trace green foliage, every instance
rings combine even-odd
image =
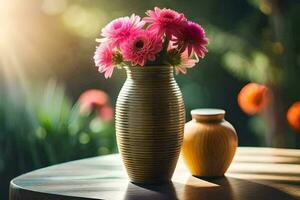
[[[252,52],[249,56],[245,56],[241,53],[230,51],[229,51],[224,54],[223,59],[224,64],[231,73],[239,78],[249,80],[260,83],[264,83],[268,82],[277,83],[279,82],[281,78],[281,74],[279,70],[279,69],[274,68],[270,67],[270,62],[267,56],[264,54],[260,52]]]
[[[283,73],[282,69],[278,68],[271,62],[271,58],[264,52],[260,49],[254,46],[241,37],[233,34],[229,34],[213,26],[209,26],[209,38],[214,41],[209,47],[213,52],[221,55],[221,61],[223,62],[223,66],[234,76],[239,79],[244,80],[257,82],[262,83],[267,83],[278,84],[282,81],[282,77]]]
[[[2,178],[1,190],[7,191],[8,181],[19,174],[38,168],[66,161],[116,152],[116,148],[113,122],[105,122],[98,118],[93,116],[82,116],[79,112],[79,108],[78,104],[73,105],[71,100],[66,96],[64,88],[60,86],[54,81],[49,81],[44,89],[38,88],[32,88],[25,91],[18,89],[0,90],[0,156],[0,174]]]

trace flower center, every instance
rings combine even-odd
[[[168,19],[174,19],[174,15],[170,13],[165,13],[163,17],[163,18]]]
[[[121,22],[117,22],[113,24],[114,29],[116,30],[120,28],[122,24]]]
[[[135,42],[135,47],[138,49],[140,49],[144,47],[144,42],[141,40],[139,40]]]
[[[119,51],[115,51],[113,54],[112,62],[114,65],[118,65],[123,62],[123,58],[121,53]]]

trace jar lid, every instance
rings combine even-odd
[[[191,111],[191,114],[194,119],[201,121],[208,121],[223,120],[225,115],[225,110],[221,109],[207,108],[203,108],[199,109],[195,109]]]
[[[199,109],[195,109],[191,110],[191,115],[206,115],[204,116],[211,115],[218,115],[223,114],[223,115],[225,114],[225,110],[221,109],[209,108],[203,108]]]

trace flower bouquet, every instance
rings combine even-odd
[[[147,17],[142,18],[134,14],[129,17],[123,17],[113,20],[103,28],[101,34],[102,38],[96,40],[100,43],[95,52],[94,58],[95,64],[98,68],[99,72],[104,73],[105,78],[111,77],[115,66],[121,68],[125,66],[140,66],[167,65],[175,67],[177,72],[186,73],[186,69],[194,66],[199,61],[198,57],[203,58],[207,52],[206,46],[208,42],[204,29],[197,23],[187,20],[183,14],[170,9],[161,9],[156,7],[152,10],[146,11]]]
[[[131,181],[141,183],[163,182],[170,181],[177,162],[181,147],[185,120],[185,110],[181,92],[175,80],[173,71],[186,73],[187,68],[193,67],[207,52],[206,46],[208,42],[203,28],[197,23],[187,20],[183,14],[170,9],[161,9],[157,7],[146,12],[146,17],[142,18],[134,14],[129,17],[123,17],[113,20],[102,29],[101,38],[96,40],[100,43],[95,52],[94,59],[100,73],[104,73],[105,78],[111,77],[115,67],[120,68],[126,68],[127,78],[118,96],[116,108],[116,130],[118,147]]]

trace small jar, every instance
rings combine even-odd
[[[192,175],[197,176],[214,177],[219,176],[223,176],[231,163],[235,153],[238,143],[236,132],[232,125],[224,119],[225,111],[220,109],[196,109],[191,111],[192,120],[185,124],[184,139],[182,149],[182,155],[185,163]]]

